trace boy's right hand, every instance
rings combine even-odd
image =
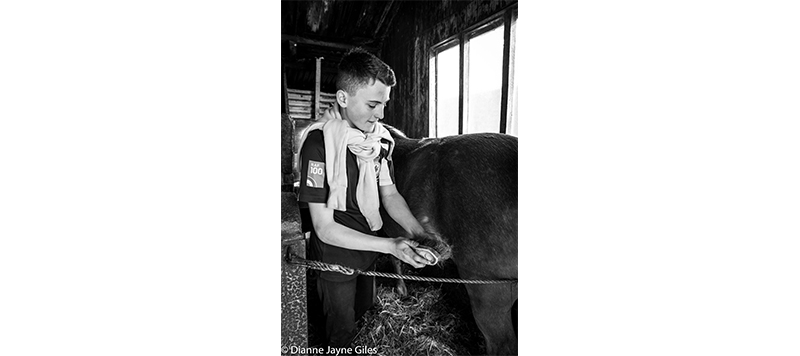
[[[416,268],[420,268],[426,266],[426,259],[415,251],[414,247],[418,246],[418,243],[403,237],[397,237],[399,238],[394,238],[391,254],[402,261]]]

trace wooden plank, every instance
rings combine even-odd
[[[290,106],[289,111],[291,113],[311,113],[311,108],[293,107]]]
[[[287,90],[289,93],[298,94],[305,94],[310,95],[314,93],[310,90],[306,90],[292,89],[287,88]]]
[[[288,96],[289,99],[300,100],[305,100],[310,101],[312,97],[311,95],[304,95],[289,93]]]
[[[310,107],[312,106],[310,101],[309,101],[289,100],[289,106]]]
[[[513,45],[511,42],[511,33],[512,11],[506,10],[504,17],[504,36],[503,59],[501,93],[500,123],[499,132],[502,133],[506,133],[508,110],[508,103],[510,90],[509,85],[509,68],[511,48]]]
[[[290,113],[291,118],[296,119],[311,119],[311,115],[310,113],[306,114],[300,113]]]
[[[321,83],[321,62],[324,57],[316,57],[316,73],[315,77],[314,106],[315,109],[314,112],[320,112],[320,97],[321,89],[320,91]]]
[[[306,44],[325,47],[344,50],[349,50],[356,46],[350,44],[338,43],[328,41],[316,40],[297,36],[287,35],[281,34],[281,41],[292,41],[299,44]],[[379,51],[376,47],[366,46],[360,46],[360,47],[374,54],[375,54]]]
[[[459,36],[459,54],[460,58],[459,83],[459,121],[458,134],[464,134],[464,126],[466,122],[466,118],[468,113],[468,106],[465,102],[469,98],[464,94],[468,89],[468,79],[465,74],[468,68],[469,62],[465,54],[469,52],[467,48],[470,42],[465,42],[465,34],[462,32]]]
[[[434,57],[434,70],[431,77],[434,82],[433,91],[434,89],[434,98],[429,105],[433,107],[434,122],[433,123],[432,137],[438,137],[438,109],[437,104],[439,96],[439,92],[438,89],[439,85],[438,78],[439,71],[438,58],[438,53]]]
[[[386,5],[376,27],[375,28],[375,33],[381,33],[381,27],[386,19],[387,15],[393,4],[394,0],[390,0]]]
[[[388,21],[383,21],[386,23],[382,29],[376,29],[376,34],[379,39],[378,43],[383,43],[392,28],[392,24],[398,13],[400,8],[404,7],[401,2],[397,4],[391,3],[387,6],[390,8],[390,13],[388,16]],[[397,6],[391,6],[395,4]]]
[[[288,92],[286,75],[285,70],[285,68],[282,64],[282,110],[285,114],[288,110],[289,105],[288,104],[288,97],[286,96],[290,95]]]

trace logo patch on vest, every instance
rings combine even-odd
[[[325,163],[309,160],[308,168],[306,186],[314,188],[324,188],[325,176]]]

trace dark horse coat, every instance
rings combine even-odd
[[[468,134],[441,138],[409,139],[399,131],[387,125],[395,141],[393,156],[396,186],[407,202],[413,214],[422,222],[426,229],[436,233],[441,241],[423,242],[441,251],[446,250],[442,257],[450,257],[457,267],[460,279],[518,279],[517,228],[518,224],[517,201],[518,141],[516,137],[502,134]],[[489,354],[517,354],[516,317],[517,283],[484,285],[466,284],[474,317],[486,341],[486,349]],[[403,236],[406,232],[384,213],[384,232],[390,236]]]

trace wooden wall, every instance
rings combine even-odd
[[[439,43],[517,3],[517,1],[498,0],[494,1],[466,1],[440,0],[438,1],[404,1],[382,46],[380,57],[394,69],[397,79],[397,85],[393,88],[390,101],[385,112],[385,122],[403,131],[410,137],[428,137],[429,73],[429,57],[431,48]]]

